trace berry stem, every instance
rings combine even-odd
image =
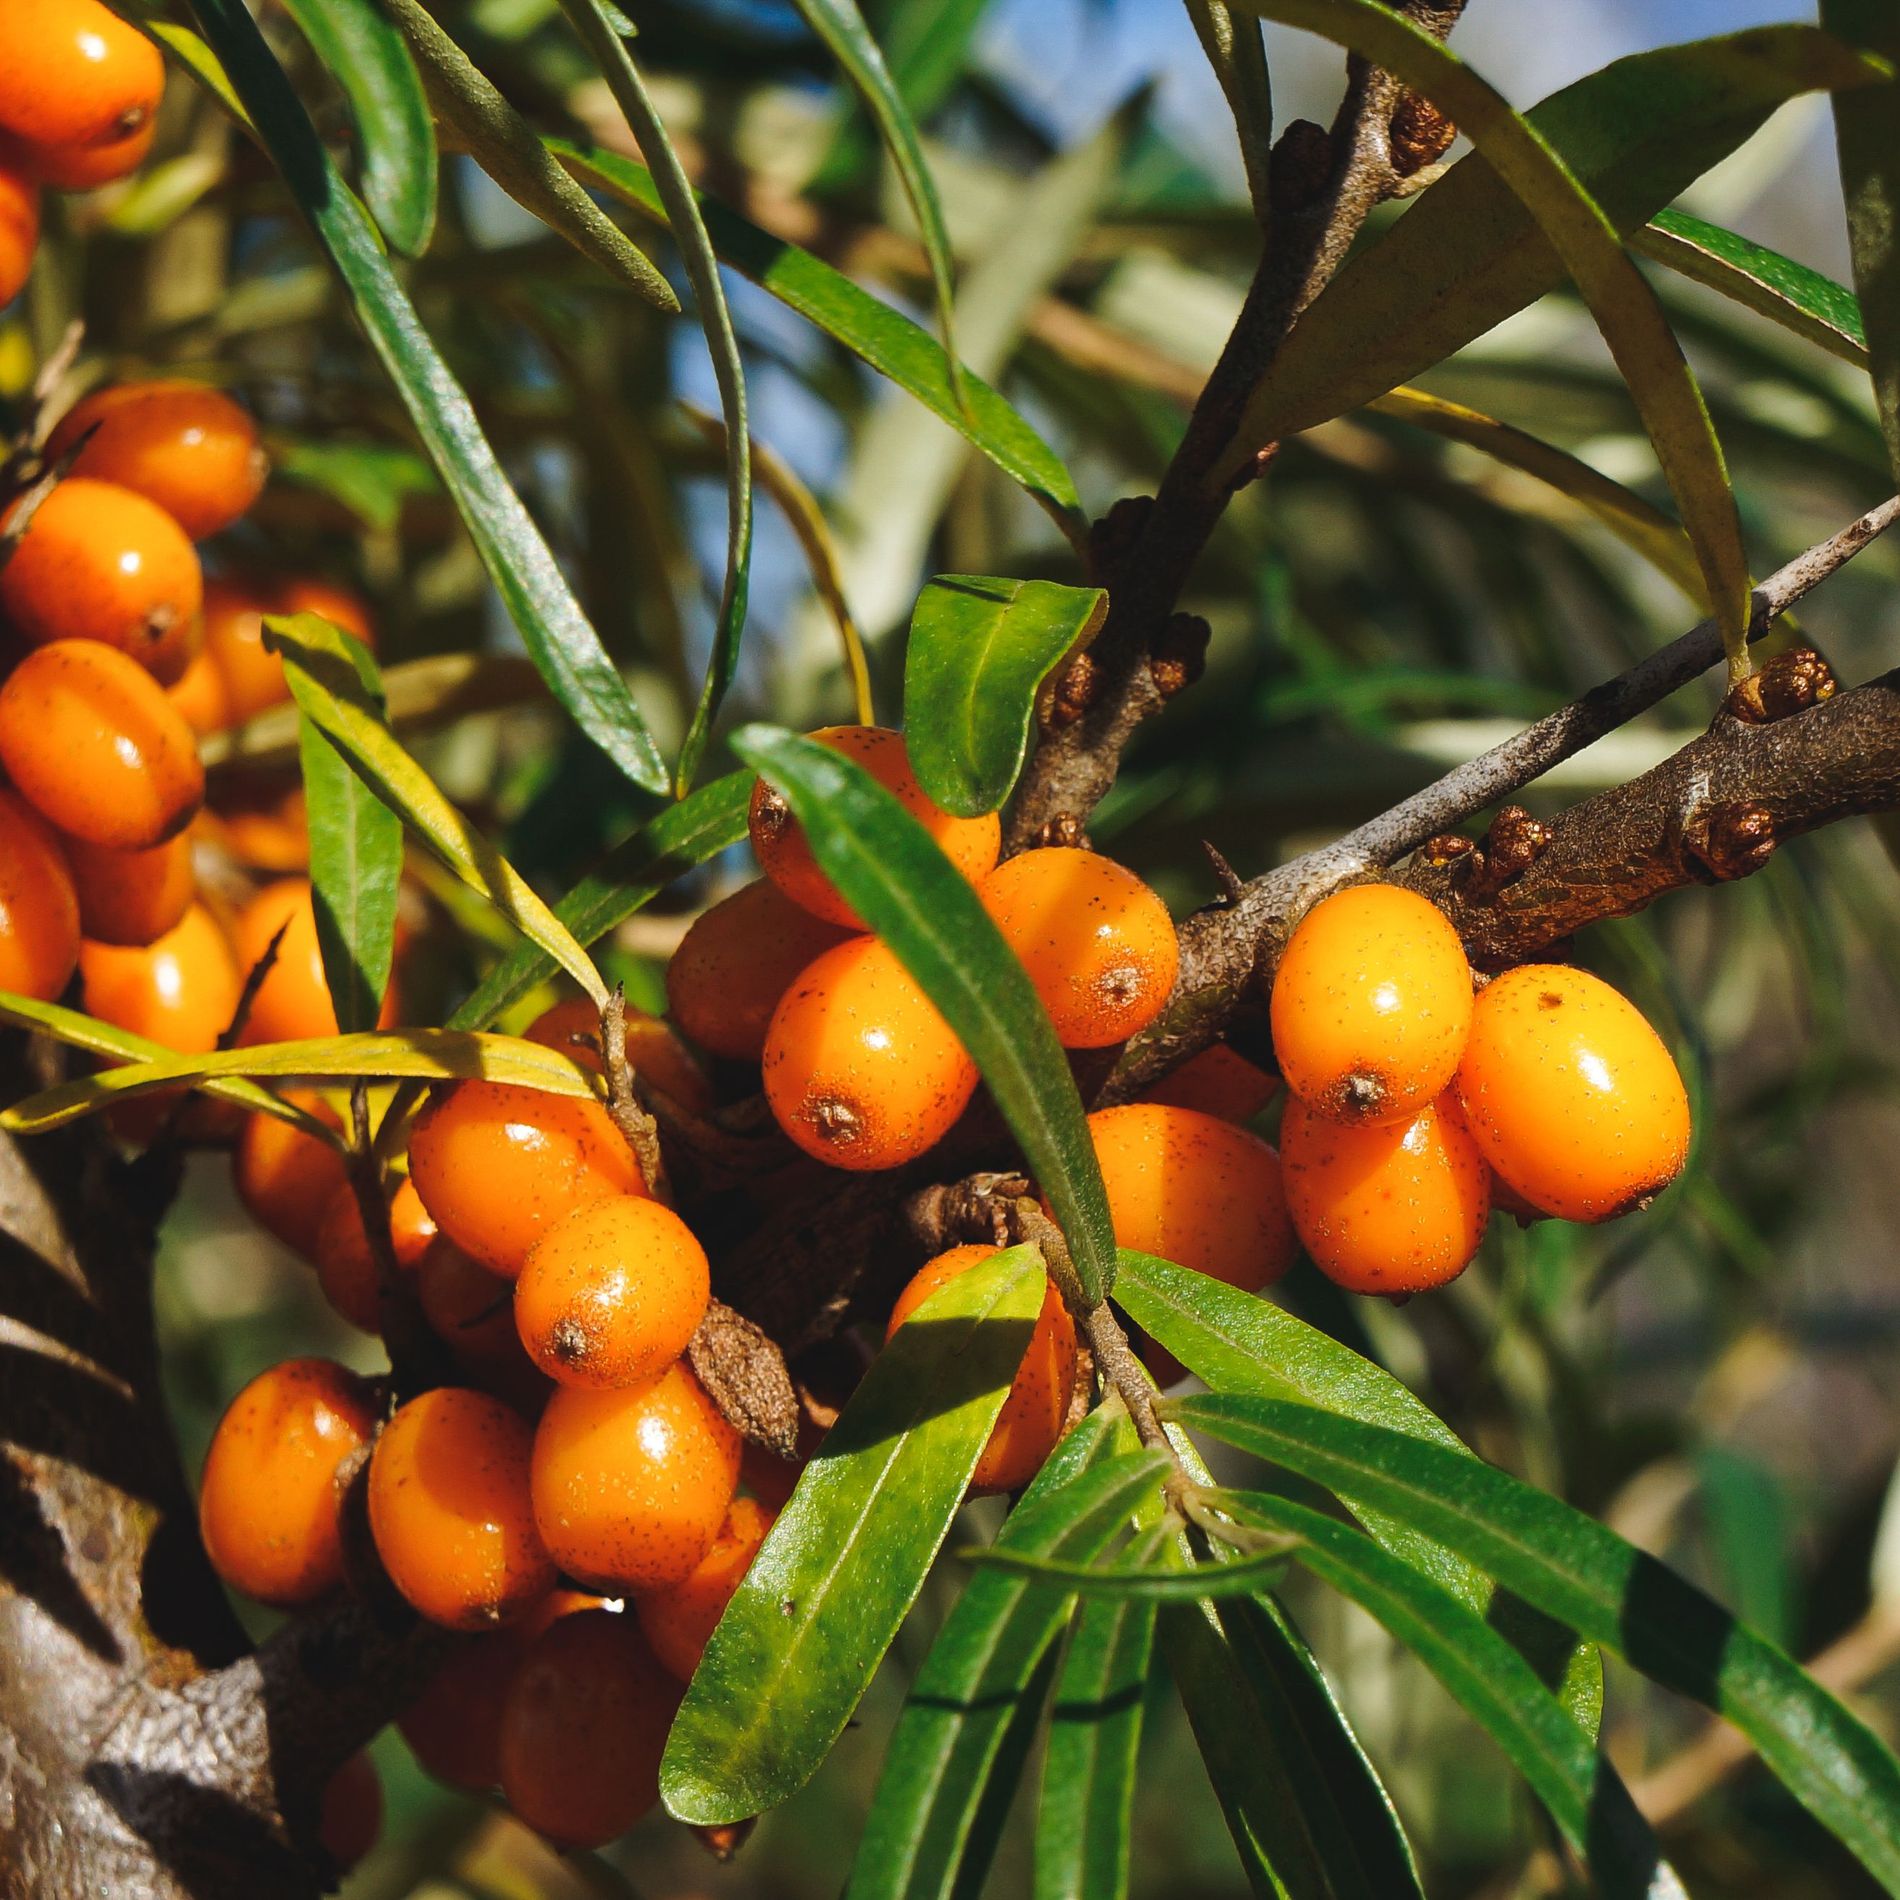
[[[639,1100],[634,1073],[627,1053],[625,991],[617,984],[601,1011],[602,1058],[609,1089],[608,1110],[639,1165],[650,1195],[664,1206],[673,1205],[657,1121]]]

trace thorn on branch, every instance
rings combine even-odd
[[[1237,901],[1244,887],[1244,882],[1221,851],[1210,841],[1202,839],[1201,848],[1208,860],[1220,890],[1219,902],[1224,906],[1230,906]]]
[[[1798,647],[1775,656],[1730,690],[1721,707],[1722,714],[1749,724],[1767,724],[1803,712],[1833,696],[1839,685],[1826,660],[1812,647]]]

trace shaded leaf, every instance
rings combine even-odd
[[[405,448],[360,442],[299,440],[273,444],[271,477],[323,493],[373,528],[388,533],[399,525],[404,505],[411,497],[440,494],[440,484],[428,462]]]

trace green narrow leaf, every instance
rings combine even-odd
[[[330,161],[301,103],[242,0],[191,0],[194,12],[307,221],[351,296],[356,313],[447,487],[500,596],[539,669],[580,727],[633,782],[657,793],[668,786],[666,768],[631,695],[575,600],[550,551],[496,460],[467,398],[439,355],[392,271],[368,218]]]
[[[929,266],[941,335],[953,393],[959,408],[967,408],[967,393],[955,343],[953,258],[942,212],[910,111],[855,0],[794,0],[803,18],[839,62],[874,118],[911,207]]]
[[[985,576],[950,575],[933,578],[922,590],[912,617],[905,666],[905,738],[910,761],[923,789],[942,807],[963,817],[998,810],[1012,789],[1025,759],[1037,692],[1057,662],[1098,628],[1108,605],[1105,590]]]
[[[271,472],[274,480],[291,482],[316,490],[350,510],[367,525],[384,533],[398,528],[404,506],[412,498],[442,492],[430,464],[404,447],[348,441],[301,440],[272,443]]]
[[[1458,1553],[1542,1611],[1624,1657],[1635,1669],[1718,1712],[1749,1738],[1773,1773],[1891,1891],[1900,1892],[1900,1760],[1834,1697],[1780,1652],[1673,1571],[1572,1507],[1472,1457],[1308,1405],[1262,1398],[1210,1395],[1163,1402],[1165,1414],[1399,1519]]]
[[[377,1023],[391,972],[402,861],[402,822],[346,762],[318,727],[299,713],[299,746],[308,822],[314,918],[326,983],[341,1033],[371,1030]],[[333,625],[327,650],[350,661],[368,704],[380,714],[386,710],[376,665],[365,646]]]
[[[1740,303],[1861,370],[1867,368],[1868,354],[1859,304],[1853,293],[1824,275],[1749,239],[1670,207],[1631,234],[1630,243],[1637,252]]]
[[[1462,1441],[1400,1382],[1375,1364],[1268,1301],[1171,1263],[1123,1251],[1114,1296],[1132,1319],[1208,1385],[1219,1392],[1295,1400],[1400,1432],[1476,1461]],[[1365,1499],[1347,1497],[1367,1529],[1381,1544],[1496,1625],[1523,1611],[1500,1597],[1492,1578],[1447,1545]],[[1588,1734],[1595,1735],[1601,1712],[1601,1665],[1593,1646],[1527,1617],[1516,1639]]]
[[[1418,197],[1390,229],[1350,260],[1309,308],[1277,354],[1250,403],[1246,438],[1251,448],[1347,412],[1422,373],[1561,283],[1564,263],[1525,207],[1483,156],[1474,152]],[[1584,184],[1618,232],[1632,232],[1753,134],[1782,102],[1806,91],[1864,86],[1884,76],[1880,65],[1811,26],[1789,24],[1667,47],[1616,61],[1531,107],[1527,121]]]
[[[785,795],[824,872],[910,971],[974,1059],[1067,1240],[1086,1301],[1097,1302],[1114,1281],[1115,1257],[1106,1197],[1076,1084],[1033,986],[970,887],[914,818],[861,768],[827,747],[776,728],[755,723],[734,734],[733,748]]]
[[[1545,1804],[1572,1847],[1588,1861],[1603,1894],[1633,1899],[1682,1890],[1620,1778],[1509,1642],[1479,1616],[1355,1529],[1286,1499],[1256,1494],[1216,1493],[1211,1500],[1243,1524],[1296,1535],[1304,1541],[1295,1554],[1309,1569],[1378,1619],[1397,1640],[1413,1651],[1495,1741]]]
[[[0,1128],[23,1134],[43,1133],[141,1094],[237,1077],[314,1078],[350,1081],[384,1079],[485,1079],[562,1096],[598,1100],[598,1080],[564,1053],[519,1038],[435,1029],[411,1029],[266,1044],[200,1054],[165,1052],[160,1056],[70,1081],[34,1095],[0,1113]]]
[[[1847,213],[1855,279],[1869,352],[1869,367],[1891,465],[1900,480],[1900,98],[1891,79],[1887,86],[1837,98],[1834,103],[1838,155]],[[1884,58],[1890,74],[1900,66],[1900,21],[1888,0],[1820,0],[1821,23]]]
[[[315,615],[301,614],[293,617],[265,616],[264,645],[283,657],[286,676],[299,709],[326,736],[380,800],[414,830],[462,881],[488,899],[514,926],[556,960],[597,1004],[606,1002],[606,987],[580,944],[508,862],[452,804],[387,729],[350,656],[338,644],[347,637]]]
[[[999,1546],[958,1552],[980,1570],[1043,1586],[1048,1591],[1089,1596],[1180,1603],[1259,1594],[1285,1571],[1286,1557],[1278,1553],[1238,1558],[1219,1566],[1201,1565],[1187,1571],[1137,1564],[1099,1564],[1030,1550]]]
[[[958,432],[1038,501],[1071,539],[1087,533],[1079,498],[1068,470],[1011,404],[973,373],[963,372],[968,411],[957,400],[946,352],[924,329],[814,255],[759,228],[725,206],[701,196],[701,211],[719,256],[915,398]],[[550,140],[547,147],[570,169],[646,217],[665,220],[656,182],[644,166],[622,156]]]
[[[1590,309],[1642,419],[1693,545],[1734,672],[1748,667],[1746,634],[1752,590],[1740,519],[1720,445],[1697,381],[1652,287],[1623,247],[1617,225],[1533,122],[1513,111],[1501,95],[1428,32],[1374,0],[1239,0],[1245,10],[1324,35],[1391,72],[1446,113],[1532,214]],[[1244,431],[1229,476],[1257,451],[1265,437]]]
[[[404,41],[372,0],[285,0],[286,8],[349,100],[362,156],[364,195],[379,225],[399,251],[411,257],[427,249],[436,215],[437,155],[433,124],[422,84]]]
[[[979,1573],[965,1588],[924,1660],[888,1749],[847,1888],[847,1900],[945,1900],[980,1887],[986,1870],[972,1842],[1010,1727],[1023,1715],[1042,1660],[1071,1612],[1068,1596],[1001,1573]],[[1120,1537],[1145,1500],[1158,1500],[1169,1461],[1159,1452],[1142,1451],[1120,1409],[1092,1414],[1058,1448],[1008,1518],[995,1547],[1022,1554],[1087,1559]]]
[[[843,1730],[915,1597],[951,1524],[1029,1339],[1048,1284],[1036,1250],[1018,1246],[977,1264],[935,1293],[881,1351],[804,1473],[714,1633],[669,1736],[660,1775],[668,1811],[691,1823],[718,1824],[746,1819],[778,1804],[807,1782]]]
[[[744,370],[713,247],[695,193],[621,34],[610,24],[600,0],[560,0],[566,14],[595,59],[638,144],[652,165],[651,175],[690,281],[720,393],[725,428],[728,532],[725,578],[706,679],[682,745],[673,781],[679,797],[690,789],[716,716],[736,670],[746,618],[753,525],[751,454]]]

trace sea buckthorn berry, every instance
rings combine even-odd
[[[1249,1123],[1268,1105],[1278,1085],[1277,1079],[1223,1043],[1215,1043],[1197,1053],[1145,1093],[1144,1101],[1194,1109],[1239,1124]]]
[[[1472,1018],[1471,974],[1460,941],[1448,920],[1425,898],[1396,886],[1370,883],[1336,892],[1310,910],[1293,933],[1273,984],[1270,1013],[1276,1055],[1289,1090],[1320,1112],[1347,1123],[1404,1121],[1448,1087],[1457,1068]]]
[[[804,1151],[836,1167],[859,1171],[889,1169],[922,1155],[950,1129],[971,1099],[978,1081],[977,1067],[926,995],[887,945],[868,937],[853,939],[818,957],[796,980],[773,1013],[763,1057],[764,1093],[781,1128]]]
[[[40,228],[38,187],[11,164],[0,163],[0,308],[12,302],[26,284],[37,250]]]
[[[152,148],[159,127],[156,114],[126,136],[96,145],[28,145],[21,141],[9,141],[9,154],[44,185],[69,192],[92,190],[126,177],[143,163]]]
[[[249,509],[262,487],[268,470],[251,416],[227,395],[206,385],[178,380],[156,380],[112,386],[82,398],[53,431],[46,452],[55,461],[90,431],[71,472],[133,490],[166,511],[192,541],[203,540],[231,525]]]
[[[411,1177],[432,1217],[450,1240],[493,1272],[512,1278],[519,1274],[535,1241],[574,1209],[614,1195],[643,1195],[647,1188],[624,1138],[600,1103],[485,1081],[466,1081],[439,1095],[417,1122],[410,1143]]]
[[[543,1413],[535,1437],[533,1472],[535,1515],[542,1539],[563,1571],[582,1584],[613,1594],[671,1587],[690,1575],[713,1545],[737,1487],[741,1441],[685,1365],[677,1364],[643,1386],[613,1392],[558,1387]]]
[[[339,1027],[325,974],[315,917],[312,885],[307,878],[288,878],[262,886],[240,911],[232,930],[239,963],[247,975],[257,967],[281,932],[274,961],[255,991],[240,1040],[246,1047],[268,1042],[334,1037]],[[393,979],[378,1016],[381,1027],[393,1022],[397,1005]]]
[[[1164,905],[1139,878],[1112,860],[1082,849],[1054,846],[1027,851],[995,867],[978,885],[978,897],[1028,974],[1065,1048],[1099,1048],[1125,1041],[1155,1020],[1173,987],[1180,960],[1175,928]]]
[[[94,641],[74,640],[37,647],[25,655],[0,687],[0,763],[18,791],[62,832],[86,842],[124,849],[150,848],[178,834],[192,819],[202,802],[204,779],[193,732],[148,672],[124,653]]]
[[[372,1389],[356,1375],[326,1359],[294,1358],[271,1368],[248,1384],[231,1403],[214,1433],[200,1484],[199,1513],[202,1536],[213,1567],[228,1585],[254,1600],[280,1607],[303,1606],[326,1595],[344,1581],[344,1554],[340,1523],[344,1467],[373,1435],[376,1411]]]
[[[23,800],[0,788],[0,988],[46,1002],[57,1000],[75,971],[80,947],[80,911],[68,855],[52,830]]]
[[[1644,1205],[1678,1176],[1687,1159],[1691,1130],[1689,1102],[1671,1053],[1636,1007],[1601,979],[1579,969],[1547,964],[1519,966],[1492,980],[1479,995],[1469,1042],[1458,1072],[1458,1093],[1473,1135],[1496,1173],[1532,1205],[1567,1220],[1601,1222]]]
[[[514,1314],[522,1343],[541,1370],[559,1384],[600,1388],[630,1387],[656,1376],[682,1354],[705,1315],[710,1299],[710,1272],[705,1252],[681,1217],[649,1198],[621,1196],[580,1207],[549,1229],[532,1248],[516,1284]]]
[[[83,932],[87,938],[100,943],[134,947],[150,945],[177,926],[191,907],[197,889],[189,835],[183,834],[150,849],[127,851],[70,840],[65,848],[78,897]]]
[[[1296,1246],[1285,1200],[1280,1159],[1271,1146],[1243,1128],[1199,1111],[1152,1103],[1135,1103],[1098,1111],[1087,1118],[1106,1189],[1117,1245],[1175,1262],[1250,1292],[1279,1279],[1292,1263]]]
[[[531,1416],[545,1402],[548,1386],[523,1347],[515,1324],[511,1283],[470,1257],[446,1238],[439,1235],[416,1266],[416,1291],[426,1319],[470,1384],[492,1392]]]
[[[168,699],[194,732],[201,737],[224,730],[231,722],[228,697],[223,681],[211,656],[201,647],[191,658],[179,678],[167,688]]]
[[[381,1837],[384,1819],[384,1798],[380,1775],[368,1753],[360,1750],[345,1762],[326,1785],[320,1805],[318,1843],[338,1868],[347,1871],[368,1855]]]
[[[854,933],[819,919],[784,896],[772,882],[761,877],[709,908],[692,924],[669,962],[666,978],[669,1007],[676,1021],[697,1044],[715,1055],[755,1061],[762,1055],[773,1011],[801,972],[821,954],[849,940]]]
[[[1386,1295],[1412,1294],[1443,1285],[1464,1270],[1481,1242],[1489,1211],[1489,1170],[1451,1091],[1404,1123],[1346,1125],[1318,1114],[1296,1098],[1290,1100],[1279,1131],[1285,1190],[1296,1233],[1317,1266],[1336,1283],[1355,1292]]]
[[[280,657],[263,646],[263,616],[315,612],[374,647],[373,630],[362,602],[347,591],[317,579],[259,582],[216,578],[205,585],[204,644],[216,664],[225,686],[231,722],[241,722],[290,697]]]
[[[683,1691],[660,1666],[632,1616],[593,1609],[562,1617],[532,1643],[514,1675],[503,1711],[500,1736],[501,1786],[515,1817],[550,1840],[569,1847],[599,1847],[627,1832],[659,1800],[659,1762]]]
[[[124,139],[145,126],[156,114],[164,83],[163,61],[155,45],[98,0],[9,0],[0,27],[0,126],[36,146],[105,146]]]
[[[890,729],[851,725],[821,729],[808,736],[839,753],[869,773],[922,824],[958,871],[969,881],[979,880],[995,866],[1000,851],[1001,829],[998,813],[963,819],[942,811],[924,792],[911,769],[902,735]],[[762,779],[754,788],[749,813],[749,832],[762,869],[783,893],[812,914],[857,931],[866,928],[854,910],[818,866],[802,830],[780,794]]]
[[[692,1114],[704,1114],[713,1107],[713,1090],[702,1068],[666,1022],[630,1007],[624,1012],[628,1062],[638,1080],[652,1085]],[[596,1073],[602,1073],[599,1013],[589,998],[579,996],[556,1005],[541,1014],[522,1033],[524,1038],[566,1052]]]
[[[370,1462],[368,1498],[370,1524],[378,1554],[396,1589],[426,1619],[456,1630],[483,1630],[507,1623],[526,1613],[555,1583],[554,1565],[535,1532],[529,1485],[532,1428],[501,1400],[467,1388],[439,1386],[401,1406],[378,1437]]]
[[[345,1163],[338,1149],[302,1128],[272,1115],[254,1112],[242,1128],[234,1154],[234,1181],[240,1200],[252,1217],[293,1251],[308,1253],[328,1205],[347,1180]],[[331,1128],[340,1129],[339,1117],[320,1096],[306,1090],[285,1091],[285,1098]]]
[[[279,793],[228,800],[221,797],[218,812],[205,814],[202,822],[230,855],[257,872],[275,875],[308,872],[310,853],[306,800],[300,786]]]
[[[1054,1285],[1048,1285],[1038,1319],[990,1436],[976,1464],[971,1482],[976,1490],[1016,1490],[1038,1473],[1065,1430],[1075,1381],[1078,1348],[1073,1322]],[[936,1290],[999,1250],[994,1245],[972,1244],[955,1247],[928,1261],[898,1295],[887,1328],[887,1340]]]
[[[353,1326],[372,1334],[382,1330],[381,1274],[366,1231],[356,1193],[348,1183],[332,1194],[315,1235],[314,1260],[321,1290],[330,1307]],[[411,1182],[403,1181],[389,1199],[389,1231],[396,1266],[400,1272],[413,1273],[438,1233]]]
[[[33,512],[0,574],[0,607],[21,637],[37,646],[60,640],[94,640],[128,653],[164,684],[175,683],[187,667],[198,639],[203,580],[196,553],[175,519],[143,495],[106,481],[74,475],[60,481]],[[9,530],[21,517],[24,500],[0,517],[0,530]]]
[[[85,941],[78,962],[87,1013],[181,1053],[200,1054],[215,1049],[237,1010],[242,985],[224,934],[203,904],[194,903],[175,927],[146,947],[122,947]]]
[[[734,1498],[719,1533],[705,1557],[686,1579],[666,1590],[642,1595],[635,1605],[640,1624],[658,1662],[682,1683],[690,1680],[721,1617],[772,1527],[776,1513],[752,1498]]]

